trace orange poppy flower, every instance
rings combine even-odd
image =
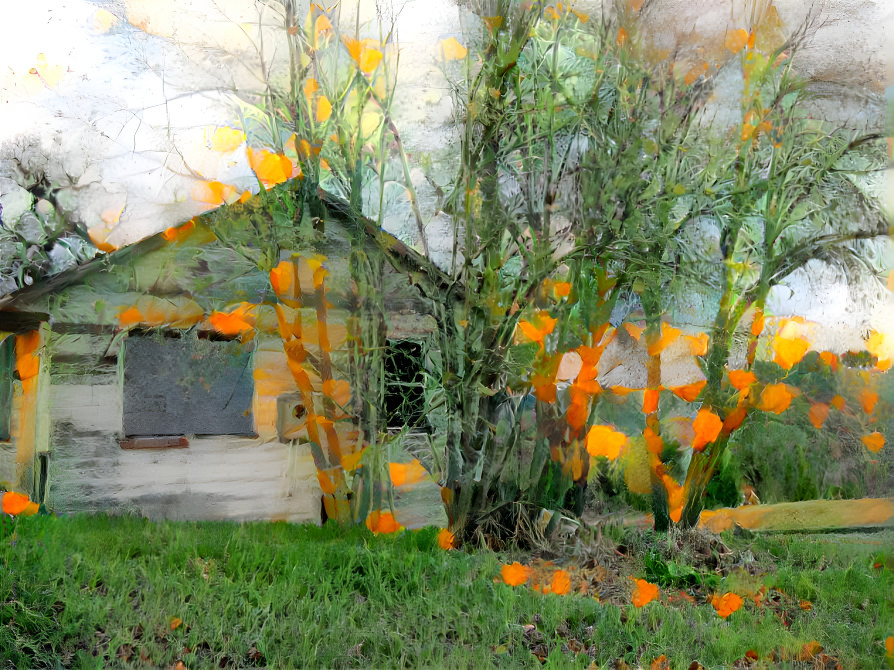
[[[723,426],[723,422],[717,414],[708,409],[699,409],[696,417],[693,422],[693,428],[695,435],[692,446],[694,451],[702,451],[706,445],[714,442],[720,433]]]
[[[819,354],[820,359],[824,361],[828,365],[831,367],[833,372],[837,372],[838,366],[838,359],[837,355],[828,351],[824,351]]]
[[[566,420],[570,427],[577,431],[581,430],[584,426],[589,416],[590,409],[586,395],[577,394],[573,398],[566,413]]]
[[[375,534],[388,534],[397,532],[403,528],[396,520],[391,512],[383,512],[376,510],[369,515],[366,520],[367,527]]]
[[[392,484],[395,488],[405,486],[412,486],[426,480],[430,475],[418,459],[414,459],[409,463],[389,463],[389,473]]]
[[[4,513],[11,515],[17,515],[28,516],[36,514],[38,510],[38,505],[30,500],[27,495],[9,491],[10,492],[0,493],[0,507]]]
[[[727,434],[731,433],[739,427],[744,421],[747,415],[747,407],[741,406],[734,409],[729,413],[726,416],[724,420],[723,429]]]
[[[727,593],[722,596],[712,596],[711,603],[721,618],[726,618],[736,611],[742,606],[743,602],[742,598],[733,593]]]
[[[602,425],[597,425],[591,427],[587,435],[586,442],[586,447],[589,454],[594,457],[604,456],[610,460],[616,460],[619,456],[622,448],[627,444],[628,438],[624,433],[619,432],[608,426]]]
[[[757,382],[756,376],[752,372],[736,369],[738,370],[728,370],[728,376],[730,383],[738,390],[742,390]]]
[[[440,42],[441,56],[443,61],[461,60],[465,58],[468,52],[466,48],[454,37],[450,37]]]
[[[545,337],[553,331],[558,319],[551,317],[547,311],[541,310],[532,317],[530,321],[524,320],[519,320],[519,327],[522,332],[529,340],[538,343],[543,349]]]
[[[861,440],[864,444],[871,452],[876,453],[880,451],[884,447],[885,439],[883,435],[880,432],[876,431],[874,433],[867,435],[861,437]]]
[[[437,537],[438,546],[445,550],[450,550],[455,548],[455,536],[451,531],[445,528],[440,530]]]
[[[705,333],[700,333],[695,336],[688,335],[684,336],[689,343],[692,355],[697,356],[703,356],[707,354],[707,352],[709,341],[709,336]]]
[[[255,316],[254,311],[257,306],[250,303],[244,302],[229,313],[225,312],[215,311],[208,317],[208,323],[214,330],[226,336],[232,337],[242,335],[254,329]]]
[[[623,324],[624,328],[631,337],[636,340],[639,341],[643,331],[643,327],[628,322]]]
[[[773,338],[773,347],[775,352],[774,361],[784,369],[788,370],[803,358],[809,347],[809,342],[800,337],[792,338],[777,336]]]
[[[635,581],[636,586],[631,597],[632,602],[637,608],[641,608],[650,602],[658,598],[659,592],[659,587],[645,580],[631,577]]]
[[[794,396],[788,389],[785,384],[780,383],[769,385],[765,387],[761,394],[758,406],[760,410],[780,414],[788,408]]]
[[[813,403],[809,411],[808,417],[813,426],[818,429],[822,428],[823,424],[827,417],[830,409],[828,404],[824,403]]]
[[[529,580],[533,575],[533,569],[527,566],[524,566],[517,562],[507,565],[503,565],[501,569],[501,575],[503,580],[507,585],[514,586],[518,586],[523,584]]]
[[[749,36],[749,32],[742,28],[735,30],[731,30],[727,32],[724,44],[728,50],[735,54],[742,50],[748,42]]]
[[[658,339],[648,344],[647,348],[649,356],[655,356],[661,353],[665,348],[671,344],[681,335],[682,331],[673,327],[666,323],[661,323],[661,334]]]
[[[566,570],[558,569],[553,575],[550,587],[552,593],[559,595],[566,595],[570,590],[571,586],[570,575]]]
[[[673,393],[682,399],[691,402],[695,401],[706,384],[706,380],[701,380],[701,381],[681,386],[669,388]]]
[[[751,332],[754,337],[758,337],[762,332],[764,328],[765,324],[765,318],[762,310],[756,310],[751,326]]]
[[[860,393],[859,397],[859,401],[865,413],[870,414],[872,413],[878,400],[878,394],[867,388],[863,388]]]
[[[660,390],[656,389],[647,389],[644,391],[642,411],[646,415],[651,414],[657,411],[660,397]]]

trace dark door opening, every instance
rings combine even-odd
[[[406,427],[415,432],[430,432],[430,425],[425,419],[424,373],[422,344],[406,340],[388,340],[384,364],[385,370],[385,390],[384,407],[387,427],[399,429]]]

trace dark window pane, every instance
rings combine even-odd
[[[153,336],[129,336],[125,345],[123,423],[125,435],[130,436],[203,434],[254,434],[253,418],[251,413],[253,389],[251,356],[239,342],[215,341],[203,339]]]
[[[391,428],[400,428],[405,426],[418,430],[428,431],[429,427],[424,417],[425,406],[424,393],[424,371],[422,363],[422,348],[419,343],[410,341],[389,340],[384,363],[385,371],[385,396],[384,401],[387,425]]]
[[[13,397],[15,365],[15,339],[14,335],[8,335],[0,344],[0,441],[8,441],[10,437],[10,426]]]

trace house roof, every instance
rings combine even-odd
[[[166,242],[161,232],[150,237],[108,253],[8,294],[0,298],[0,331],[13,332],[26,332],[48,318],[46,314],[27,311],[28,307],[36,299],[75,284],[98,272],[106,271],[117,265],[125,265],[134,259],[164,246]],[[425,277],[437,286],[445,289],[456,283],[432,262],[383,229],[366,217],[353,213],[348,202],[319,188],[318,195],[333,218],[343,221],[361,221],[365,226],[368,236],[385,254],[398,271],[412,274],[417,281]]]

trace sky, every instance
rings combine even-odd
[[[259,71],[260,25],[270,25],[276,17],[259,13],[256,4],[241,0],[32,0],[5,6],[0,39],[0,159],[13,157],[61,187],[60,200],[70,204],[74,220],[91,231],[91,237],[115,248],[129,244],[208,210],[211,205],[195,200],[196,185],[211,179],[234,185],[238,191],[259,189],[242,145],[225,154],[211,148],[216,129],[239,125],[239,93],[255,91],[263,84]],[[421,152],[446,143],[443,135],[451,114],[449,96],[435,88],[421,88],[437,78],[429,45],[459,29],[458,11],[452,2],[406,2],[395,9],[401,46],[401,73],[411,85],[398,89],[410,91],[402,102],[408,146]],[[803,277],[774,295],[774,311],[861,328],[868,324],[894,334],[894,307],[889,300],[873,306],[869,315],[855,313],[852,294],[833,276]],[[0,169],[0,193],[6,218],[15,214],[15,193]],[[374,16],[375,2],[360,3],[364,20]],[[266,53],[269,61],[276,46],[267,30]],[[424,212],[433,225],[441,224],[437,211]]]

